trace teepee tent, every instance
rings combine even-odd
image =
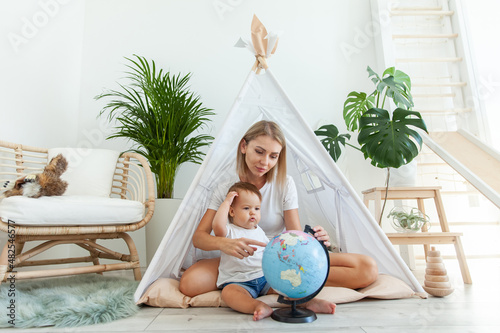
[[[238,142],[249,127],[254,123],[261,120],[268,120],[276,122],[284,132],[287,142],[287,171],[294,179],[299,197],[299,216],[302,224],[321,225],[328,231],[338,251],[368,255],[376,260],[380,274],[389,274],[405,282],[416,292],[423,292],[422,288],[348,182],[285,93],[266,63],[265,58],[275,51],[277,38],[267,32],[255,16],[252,25],[252,43],[240,40],[239,45],[253,49],[257,59],[253,69],[249,74],[224,123],[170,225],[135,294],[135,301],[139,299],[149,285],[161,277],[172,278],[179,278],[181,269],[189,267],[195,260],[208,254],[194,250],[191,239],[205,211],[215,186],[228,179],[234,179],[236,171],[235,159]]]

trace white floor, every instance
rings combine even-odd
[[[44,328],[23,330],[19,329],[1,330],[7,332],[143,332],[254,332],[331,332],[385,332],[500,332],[500,259],[473,259],[468,261],[473,281],[472,285],[463,285],[456,260],[444,260],[451,281],[455,289],[454,293],[444,298],[385,300],[367,300],[344,304],[339,304],[335,315],[319,315],[316,321],[306,324],[289,324],[277,322],[269,318],[254,323],[250,315],[240,314],[227,308],[205,308],[169,309],[142,307],[136,316],[106,324],[67,329]],[[418,261],[415,274],[422,283],[425,266],[424,261]]]

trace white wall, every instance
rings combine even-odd
[[[135,53],[155,60],[158,65],[173,72],[193,73],[191,87],[200,94],[205,105],[217,112],[210,130],[213,136],[217,133],[254,61],[253,56],[246,50],[232,47],[240,36],[249,36],[252,17],[255,13],[269,30],[283,30],[276,54],[268,62],[287,93],[313,129],[324,123],[334,123],[343,128],[342,109],[346,95],[352,90],[373,89],[365,71],[367,64],[378,70],[372,39],[363,32],[372,21],[369,2],[365,0],[340,1],[322,0],[142,0],[75,0],[68,3],[61,0],[26,0],[22,2],[4,1],[0,18],[5,23],[0,27],[2,58],[0,62],[2,77],[0,89],[2,132],[0,139],[40,146],[85,146],[123,150],[129,147],[123,140],[108,141],[104,139],[108,129],[106,123],[96,118],[104,102],[93,100],[104,88],[117,88],[116,81],[123,77],[125,58]],[[360,153],[350,152],[340,164],[357,191],[377,185],[383,185],[384,175],[364,161]],[[43,17],[44,11],[48,18],[45,24],[41,20],[39,31],[16,48],[7,38],[12,32],[22,36],[23,22],[33,20],[33,15]],[[199,166],[186,164],[181,169],[175,185],[175,196],[182,198]],[[134,236],[140,252],[144,252],[144,236],[140,233]]]
[[[0,15],[0,51],[0,120],[2,127],[0,139],[13,142],[46,147],[73,145],[76,141],[78,103],[80,92],[80,78],[84,7],[82,1],[45,0],[37,1],[32,0],[16,1],[2,0]]]

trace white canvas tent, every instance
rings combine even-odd
[[[194,251],[191,239],[195,230],[205,211],[214,186],[234,175],[236,150],[240,139],[252,124],[263,119],[276,122],[284,132],[287,142],[287,171],[295,180],[299,197],[299,212],[302,225],[322,225],[329,233],[339,251],[369,255],[376,260],[380,274],[389,274],[405,282],[416,292],[423,292],[422,288],[348,182],[285,93],[271,71],[268,69],[262,74],[251,71],[226,119],[170,225],[135,294],[135,301],[138,301],[149,285],[161,277],[172,278],[180,278],[180,269],[188,267],[194,260]]]

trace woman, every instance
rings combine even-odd
[[[263,198],[261,207],[262,215],[260,225],[270,239],[285,229],[290,230],[302,230],[299,218],[297,192],[292,178],[286,174],[286,143],[283,133],[276,123],[268,121],[260,121],[253,125],[246,133],[239,143],[237,154],[237,169],[239,180],[254,184],[261,192]],[[195,247],[205,251],[218,250],[241,259],[253,255],[256,246],[266,246],[262,243],[245,238],[233,239],[211,236],[212,223],[218,207],[225,198],[228,188],[236,180],[232,180],[226,184],[221,184],[214,192],[214,196],[193,237],[193,243]],[[376,280],[378,273],[375,261],[366,255],[343,253],[330,253],[330,273],[326,285],[355,289],[365,287],[369,285]],[[219,258],[200,260],[187,269],[182,276],[180,282],[180,291],[186,295],[192,297],[210,291],[217,290],[216,284],[218,273]],[[329,237],[326,231],[319,225],[314,228],[316,238],[329,244]]]

